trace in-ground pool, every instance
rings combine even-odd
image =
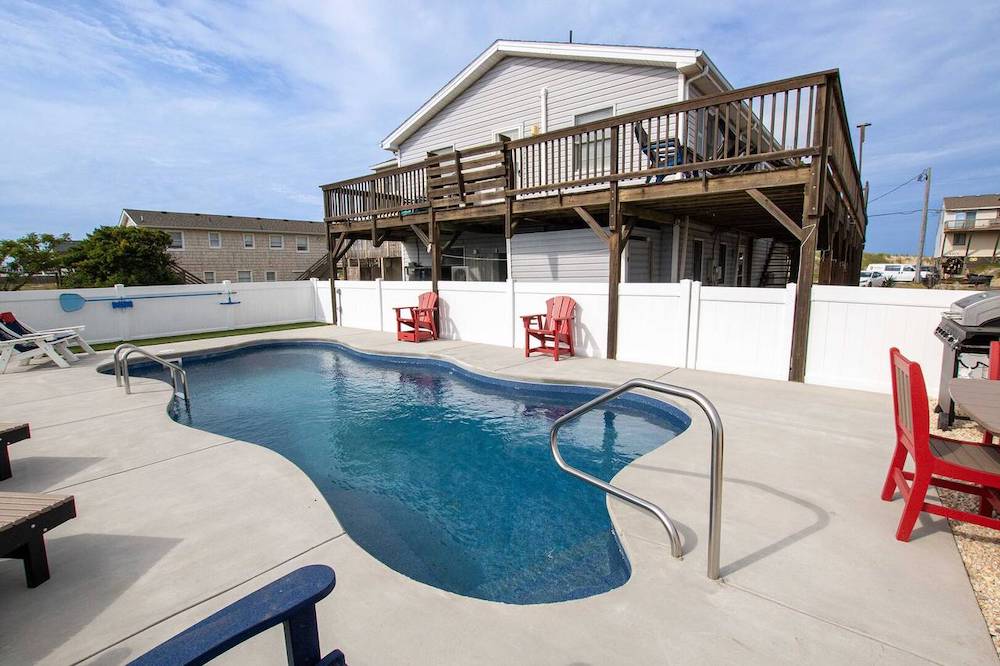
[[[612,528],[602,492],[558,469],[549,453],[548,432],[553,420],[599,393],[599,389],[502,381],[477,375],[441,361],[370,355],[323,343],[273,343],[184,359],[192,395],[190,412],[172,404],[171,416],[182,424],[269,447],[299,466],[316,484],[353,541],[397,572],[442,589],[476,598],[522,604],[562,601],[592,595],[618,587],[629,578],[630,568]],[[681,410],[643,396],[622,396],[561,429],[559,445],[568,463],[607,481],[630,461],[671,439],[690,422]],[[134,375],[167,377],[158,367],[137,364]]]

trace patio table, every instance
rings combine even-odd
[[[975,421],[986,430],[993,433],[1000,433],[1000,381],[978,379],[956,378],[949,383],[949,391],[953,400],[971,419]]]

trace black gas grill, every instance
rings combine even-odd
[[[954,421],[954,406],[948,387],[950,380],[962,374],[966,376],[985,377],[986,361],[990,343],[1000,339],[1000,291],[983,291],[963,298],[953,303],[949,311],[944,314],[934,334],[944,343],[938,400],[939,414],[938,426],[947,429]]]

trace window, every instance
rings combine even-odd
[[[283,249],[284,246],[283,237],[282,235],[269,235],[269,249]]]
[[[885,272],[897,273],[901,271],[901,265],[886,265],[885,270],[887,271]]]
[[[171,241],[169,249],[184,249],[184,241],[183,232],[179,231],[169,231]]]
[[[269,282],[274,282],[277,280],[276,275],[276,271],[270,271],[270,270],[265,272],[265,280]]]
[[[253,249],[255,246],[255,238],[253,233],[243,233],[243,245],[245,249]]]
[[[975,211],[965,211],[963,218],[967,225],[971,225],[975,223],[977,212]]]
[[[967,233],[953,233],[952,236],[952,246],[965,246],[967,242]]]
[[[216,282],[215,275],[215,271],[204,271],[204,282],[210,284]]]
[[[506,129],[493,132],[492,137],[492,141],[496,142],[501,140],[501,136],[505,137],[509,140],[516,140],[521,138],[521,131],[520,127],[514,127]]]
[[[252,271],[238,271],[237,276],[237,282],[252,282]]]
[[[580,175],[589,175],[593,176],[607,173],[610,169],[610,128],[604,128],[574,137],[573,154],[573,169]],[[613,107],[609,107],[574,115],[574,125],[581,125],[611,117],[614,113]]]
[[[222,247],[221,234],[218,232],[208,232],[208,239],[209,247],[214,249],[218,249]]]
[[[309,241],[308,237],[304,236],[298,236],[295,238],[296,246],[296,250],[299,252],[309,252]]]

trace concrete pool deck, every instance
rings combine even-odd
[[[690,430],[621,470],[614,483],[661,505],[678,524],[684,541],[685,559],[671,559],[660,523],[631,506],[609,499],[609,509],[633,568],[631,580],[616,590],[583,600],[532,606],[514,606],[465,598],[415,582],[381,564],[353,543],[309,478],[284,458],[262,447],[181,426],[166,415],[170,391],[162,382],[137,378],[130,396],[94,368],[110,356],[87,357],[67,371],[44,366],[0,377],[0,421],[29,420],[33,437],[10,447],[14,477],[0,483],[0,490],[75,494],[79,516],[48,534],[51,581],[29,591],[19,561],[0,560],[0,663],[121,664],[250,591],[304,564],[327,563],[337,571],[337,589],[318,606],[323,649],[342,648],[350,664],[569,664],[758,663],[999,663],[946,520],[924,515],[908,545],[893,539],[902,501],[883,503],[878,497],[891,449],[890,399],[883,395],[600,359],[524,359],[520,350],[456,341],[398,344],[390,334],[332,326],[162,345],[152,350],[186,352],[261,340],[337,340],[361,350],[448,359],[474,370],[511,378],[613,385],[637,376],[701,390],[719,409],[727,432],[722,530],[722,582],[706,579],[709,450],[708,425],[694,406],[680,403],[694,418]],[[223,663],[284,663],[282,632],[273,629],[219,659]]]

